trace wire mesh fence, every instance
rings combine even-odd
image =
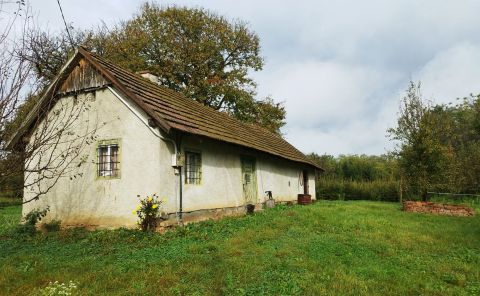
[[[427,191],[427,197],[429,201],[448,203],[459,204],[465,204],[475,206],[480,206],[480,194],[460,193],[439,192]]]

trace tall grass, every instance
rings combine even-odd
[[[316,183],[317,198],[321,199],[336,200],[362,200],[385,201],[400,201],[399,181],[382,180],[364,181],[347,180],[331,178],[320,178]]]

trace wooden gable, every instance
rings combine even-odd
[[[109,83],[89,62],[82,58],[75,67],[71,70],[69,74],[64,80],[58,89],[56,93],[59,94],[65,94],[85,90],[89,90],[99,88],[108,85]]]

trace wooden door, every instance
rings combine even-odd
[[[245,204],[256,204],[257,202],[256,174],[255,171],[255,159],[251,158],[241,158],[242,170],[242,177],[243,193]]]

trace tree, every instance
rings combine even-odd
[[[242,21],[230,21],[223,17],[202,8],[161,7],[156,4],[145,3],[140,9],[139,13],[129,20],[120,23],[110,30],[105,26],[89,31],[76,31],[73,38],[75,43],[84,45],[113,62],[134,72],[146,70],[158,76],[160,84],[180,92],[186,96],[214,109],[225,112],[238,119],[245,122],[258,124],[274,132],[278,133],[285,122],[285,111],[281,103],[276,103],[270,98],[260,100],[256,99],[256,83],[247,75],[252,71],[261,71],[264,62],[260,54],[259,37]],[[35,64],[35,71],[43,81],[51,81],[69,55],[70,45],[66,35],[54,36],[44,33],[31,38],[29,59]]]
[[[36,29],[33,23],[29,7],[25,1],[0,1],[0,18],[7,24],[0,33],[0,189],[18,192],[22,192],[24,188],[30,192],[28,202],[39,198],[50,190],[60,178],[65,177],[75,178],[75,167],[82,165],[83,148],[93,142],[97,126],[91,125],[86,129],[79,131],[77,127],[78,121],[89,107],[89,101],[81,98],[74,102],[62,100],[52,92],[46,92],[40,101],[37,88],[33,78],[33,65],[26,57],[30,51],[26,44],[29,40],[27,36],[35,36]],[[14,147],[8,144],[20,127],[28,128],[22,124],[26,121],[27,113],[32,115],[28,120],[35,128],[24,134],[20,132],[22,136]],[[37,112],[29,113],[35,107]]]
[[[421,91],[421,85],[410,82],[406,94],[401,100],[399,115],[397,122],[397,126],[388,130],[389,137],[398,142],[395,152],[399,158],[399,162],[401,173],[405,178],[411,190],[426,199],[427,190],[432,188],[433,184],[438,184],[444,175],[448,161],[448,149],[442,142],[442,133],[446,132],[442,127],[442,121],[433,110],[431,106],[422,98]]]
[[[449,159],[448,169],[445,173],[444,183],[446,183],[450,192],[480,193],[480,185],[478,181],[480,178],[480,131],[478,128],[478,121],[480,117],[480,97],[471,95],[462,99],[457,99],[458,104],[453,104],[436,106],[433,110],[434,115],[438,117],[438,125],[441,126],[442,133],[440,138],[443,145],[447,146]]]
[[[320,166],[324,171],[322,175],[327,177],[334,178],[338,177],[338,170],[339,172],[337,159],[332,155],[322,154],[324,155],[319,155],[315,153],[311,153],[307,155],[308,158]]]
[[[12,38],[16,30],[18,30],[23,33],[30,29],[31,23],[29,10],[24,1],[15,3],[4,1],[0,1],[0,21],[5,25],[0,32],[0,190],[10,192],[18,192],[17,186],[21,178],[10,169],[14,159],[5,149],[6,142],[10,134],[8,127],[16,114],[18,108],[22,101],[22,93],[26,89],[31,72],[31,65],[20,56],[26,51],[26,42],[23,38],[18,39]]]
[[[268,97],[264,100],[254,101],[251,109],[247,108],[245,109],[241,108],[237,108],[234,112],[234,116],[242,121],[255,124],[263,127],[270,131],[277,133],[280,133],[280,129],[285,123],[284,119],[286,115],[286,111],[282,103],[275,103],[272,98]]]
[[[27,50],[23,52],[22,58],[29,62],[31,64],[33,72],[35,73],[40,90],[46,88],[54,79],[68,59],[74,52],[75,48],[73,48],[67,33],[63,32],[56,34],[52,34],[49,32],[36,29],[25,32],[24,38],[27,44]],[[75,45],[79,45],[91,35],[87,32],[72,30],[72,38]]]
[[[9,19],[8,15],[4,15],[6,10],[5,6],[10,3],[4,1],[0,1],[0,20],[6,23],[0,34],[0,95],[1,99],[0,104],[0,134],[3,138],[6,132],[5,128],[7,122],[13,118],[17,107],[21,102],[21,93],[28,81],[31,69],[30,64],[20,57],[21,53],[25,50],[25,43],[21,40],[11,40],[11,36],[16,27],[15,25],[21,25],[20,29],[24,31],[28,29],[29,21],[29,16],[22,17],[21,13],[26,13],[23,2],[18,3],[13,14],[15,16]],[[0,145],[2,144],[2,140],[0,140]]]

